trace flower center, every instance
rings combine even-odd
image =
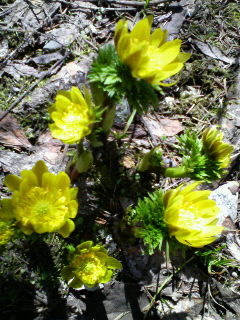
[[[63,118],[64,122],[69,123],[76,123],[82,120],[83,116],[82,112],[80,111],[78,106],[76,104],[72,103],[71,104],[68,109],[64,114]]]
[[[198,212],[197,208],[192,205],[188,204],[186,206],[186,204],[180,208],[179,213],[179,222],[184,226],[190,229],[194,230],[198,230],[198,231],[202,230],[205,224],[205,220],[199,215],[199,210]]]
[[[47,215],[49,210],[49,203],[45,201],[39,201],[41,202],[37,202],[36,204],[32,209],[32,211],[33,215],[42,216]]]
[[[93,255],[88,253],[89,254],[84,254],[79,257],[78,258],[76,262],[77,268],[78,268],[77,275],[82,281],[86,283],[93,284],[101,277],[105,274],[106,270],[105,266],[101,262],[98,258]]]

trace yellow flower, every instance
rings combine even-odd
[[[63,268],[62,273],[63,278],[67,281],[69,286],[75,288],[79,288],[85,285],[88,287],[94,287],[101,283],[105,283],[111,280],[114,269],[121,269],[122,267],[121,263],[116,259],[112,257],[108,256],[107,250],[102,246],[100,244],[94,245],[92,241],[87,241],[77,246],[69,265]]]
[[[206,129],[205,129],[202,136],[203,145],[204,151],[208,154],[210,158],[218,162],[221,168],[226,168],[229,166],[231,153],[233,152],[234,148],[233,146],[229,144],[222,141],[223,137],[223,133],[219,130],[216,129],[216,127],[210,127]]]
[[[172,41],[167,41],[167,31],[160,28],[157,29],[151,33],[151,28],[153,20],[153,16],[148,16],[137,23],[130,33],[128,30],[128,23],[124,20],[120,20],[117,24],[115,31],[114,39],[116,50],[121,61],[131,69],[132,76],[139,79],[143,79],[151,84],[167,85],[160,82],[178,73],[183,67],[185,62],[189,59],[190,55],[189,53],[180,52],[181,42],[180,38]]]
[[[200,191],[194,191],[196,187],[201,183],[199,182],[195,182],[182,189],[182,185],[178,188],[167,191],[164,196],[164,203],[165,209],[164,216],[164,220],[167,225],[170,235],[175,236],[178,241],[188,246],[195,247],[202,247],[214,241],[216,236],[222,232],[223,227],[217,225],[218,220],[217,217],[219,210],[214,200],[209,200],[208,198],[211,192],[206,190]]]
[[[70,219],[76,217],[78,206],[76,199],[77,193],[77,188],[70,188],[70,180],[67,174],[62,172],[56,175],[49,172],[48,169],[43,161],[38,161],[31,170],[23,170],[20,177],[11,174],[6,177],[5,184],[13,193],[12,198],[0,200],[0,218],[6,221],[16,219],[17,225],[24,233],[28,235],[34,232],[40,233],[51,232],[58,232],[64,237],[68,237],[75,227],[74,222]]]
[[[12,228],[12,224],[11,222],[1,221],[0,222],[0,246],[3,246],[9,242],[14,233],[14,229]]]
[[[69,144],[73,144],[78,142],[86,136],[91,133],[91,126],[94,121],[94,117],[90,99],[89,100],[88,92],[84,99],[80,90],[76,87],[72,87],[70,91],[59,91],[56,97],[56,102],[49,108],[49,112],[52,119],[54,123],[49,125],[53,137],[63,141],[64,143]]]

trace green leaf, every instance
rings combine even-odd
[[[161,249],[162,244],[163,240],[168,237],[167,227],[164,221],[163,190],[157,190],[147,195],[149,196],[139,200],[135,208],[130,209],[127,217],[128,223],[134,227],[135,236],[143,239],[143,241],[146,246],[146,250],[149,254],[153,253],[154,249]]]
[[[204,150],[202,141],[195,132],[189,131],[182,135],[178,138],[179,144],[175,146],[183,157],[182,164],[185,168],[190,169],[189,177],[195,180],[200,180],[208,182],[211,182],[220,178],[221,178],[224,173],[224,169],[220,167],[220,163],[210,158],[208,154]]]
[[[112,257],[108,256],[105,260],[107,268],[112,269],[122,269],[122,265],[121,262],[116,259]]]
[[[61,274],[62,276],[67,282],[71,280],[74,276],[73,269],[71,267],[67,266],[63,268]]]
[[[83,286],[83,282],[77,278],[76,277],[67,285],[75,289],[78,289],[82,287]]]

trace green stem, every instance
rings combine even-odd
[[[112,105],[110,103],[107,109],[104,114],[104,119],[103,117],[102,125],[103,131],[107,133],[107,135],[108,135],[113,125],[115,117],[116,109],[116,104]]]
[[[179,167],[161,168],[160,170],[162,174],[166,177],[177,178],[181,178],[188,177],[190,172],[189,169],[184,166],[179,166]]]
[[[123,131],[123,135],[126,134],[126,133],[133,121],[136,113],[138,111],[135,109],[134,108],[127,122]]]
[[[77,146],[77,157],[79,157],[83,151],[83,143],[84,142],[80,141]]]
[[[147,319],[147,317],[156,300],[157,297],[166,285],[170,282],[173,277],[173,275],[175,275],[182,270],[185,265],[192,261],[195,257],[196,256],[193,256],[190,258],[179,267],[176,270],[174,274],[173,273],[162,282],[161,286],[160,286],[155,294],[152,299],[149,305],[145,308],[144,308],[147,312],[144,317],[144,319]]]

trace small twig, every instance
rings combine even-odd
[[[127,312],[124,312],[117,316],[114,320],[120,320],[121,319],[126,315],[132,313],[129,311],[125,311]]]
[[[149,305],[145,307],[143,311],[147,311],[147,312],[144,317],[144,319],[147,319],[149,313],[153,306],[155,302],[157,297],[159,294],[163,289],[166,285],[166,284],[170,282],[173,277],[174,274],[175,276],[178,272],[182,270],[185,265],[192,261],[195,257],[196,256],[193,256],[190,258],[184,263],[179,267],[177,268],[175,273],[173,274],[173,273],[165,279],[153,297]]]
[[[18,99],[14,101],[10,107],[0,116],[0,121],[4,119],[7,115],[22,99],[30,92],[46,77],[50,75],[51,75],[52,71],[61,64],[62,64],[65,59],[67,58],[70,53],[70,51],[67,51],[65,55],[52,66],[49,70],[42,74],[42,75],[36,82],[32,84],[28,90],[21,95]]]
[[[139,2],[141,1],[135,1],[119,0],[106,0],[106,2],[111,3],[115,3],[119,5],[123,5],[140,6],[142,7],[146,5],[145,1]],[[154,1],[149,1],[149,5],[154,5],[166,2],[170,2],[170,0],[152,0]]]
[[[211,292],[211,288],[209,282],[208,284],[208,291],[210,296],[214,302],[215,303],[222,308],[226,310],[227,310],[224,306],[218,303],[213,296]]]
[[[117,8],[119,7],[114,8],[100,7],[95,7],[84,5],[76,5],[78,6],[73,6],[75,7],[71,10],[74,11],[75,11],[79,9],[88,9],[95,10],[97,11],[103,9],[101,10],[108,11],[135,11],[138,9],[136,8],[125,7],[123,8],[124,7]]]
[[[33,9],[33,7],[37,7],[36,6],[32,4],[30,0],[24,0],[27,4],[29,8],[33,15],[36,19],[39,24],[41,23],[37,15]]]
[[[58,41],[57,37],[52,35],[46,34],[45,34],[42,32],[35,30],[30,30],[16,29],[4,27],[0,27],[0,31],[14,32],[27,33],[33,33],[33,35],[36,34],[43,36],[47,39],[56,41],[57,42],[62,45],[61,42]]]
[[[92,47],[95,51],[98,51],[100,49],[96,46],[90,41],[86,39],[82,38],[81,40],[82,40]]]
[[[120,0],[105,0],[105,3],[112,4],[117,3],[115,4],[122,5],[128,5],[133,6],[144,7],[145,5],[145,1],[138,1]],[[149,2],[149,5],[154,5],[166,2],[170,2],[172,0],[154,0]],[[72,2],[63,0],[58,0],[54,2],[59,2],[64,4],[71,5],[72,7],[73,3]],[[82,0],[82,2],[98,2],[98,0]],[[74,6],[75,8],[75,5]]]

